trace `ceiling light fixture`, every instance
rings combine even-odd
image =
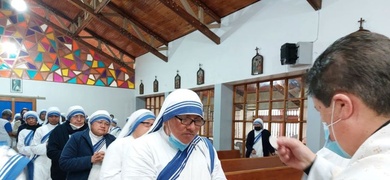
[[[16,10],[20,12],[22,12],[26,10],[27,9],[27,5],[25,1],[23,0],[11,0],[11,6]]]

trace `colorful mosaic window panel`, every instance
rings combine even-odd
[[[100,86],[126,88],[134,89],[134,74],[121,66],[105,58],[98,53],[83,46],[73,39],[54,30],[42,22],[29,17],[27,14],[16,13],[3,3],[3,9],[0,10],[0,72],[0,77],[18,78],[25,79],[43,81]],[[13,52],[6,51],[8,43],[14,44],[17,50]]]

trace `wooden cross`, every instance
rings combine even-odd
[[[364,30],[363,25],[363,23],[366,21],[363,19],[361,17],[359,21],[358,21],[360,24],[359,30]]]

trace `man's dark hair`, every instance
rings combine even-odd
[[[390,88],[390,39],[383,35],[367,31],[357,31],[339,39],[330,46],[317,58],[312,67],[306,75],[306,84],[308,88],[307,93],[320,101],[327,107],[331,105],[332,98],[335,94],[340,92],[352,94],[361,99],[367,106],[375,111],[380,115],[390,115],[390,93],[388,92]]]

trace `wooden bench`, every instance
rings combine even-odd
[[[269,156],[271,157],[251,158],[246,158],[226,159],[222,159],[221,161],[221,165],[225,173],[228,172],[238,171],[254,169],[267,168],[278,167],[285,166],[282,162],[278,156]]]
[[[254,180],[258,179],[275,180],[300,180],[302,176],[303,172],[299,170],[287,166],[283,166],[281,167],[265,168],[259,169],[255,169],[245,170],[239,171],[225,172],[226,178],[229,180]]]
[[[238,150],[220,150],[222,151],[217,151],[218,158],[221,160],[222,159],[226,159],[241,158],[240,151]]]

